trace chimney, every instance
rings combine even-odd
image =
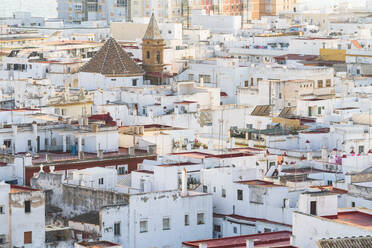
[[[204,87],[204,78],[202,77],[200,77],[200,87]]]
[[[183,196],[187,196],[188,195],[187,184],[187,172],[185,168],[183,168],[182,173],[182,178],[181,183],[182,181],[182,191],[181,195]]]
[[[209,246],[205,243],[199,243],[199,248],[206,248]]]
[[[247,239],[246,242],[246,248],[254,248],[254,241],[256,240],[252,239]]]

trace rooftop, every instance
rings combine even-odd
[[[34,191],[38,191],[40,190],[29,187],[15,185],[11,185],[10,193],[12,194],[15,193],[30,192]]]
[[[323,216],[323,217],[337,222],[343,224],[351,225],[362,228],[372,230],[372,214],[370,214],[363,212],[356,210],[358,211],[350,211],[340,212],[339,211],[337,215],[329,216]]]
[[[372,247],[372,237],[368,236],[366,237],[355,237],[347,238],[327,239],[323,239],[317,242],[319,248],[351,248],[349,247],[355,248],[359,248]]]
[[[285,187],[281,185],[277,185],[271,182],[260,180],[249,180],[247,181],[237,181],[236,183],[247,185],[257,186],[264,187]]]
[[[254,243],[255,247],[277,247],[275,246],[291,248],[290,244],[290,240],[291,232],[287,231],[279,231],[281,232],[260,233],[262,234],[247,235],[214,239],[200,240],[187,242],[183,242],[183,245],[187,247],[199,247],[200,243],[206,244],[208,248],[246,248],[246,239],[255,239]]]
[[[214,213],[213,216],[215,218],[224,218],[226,217],[234,219],[247,221],[254,222],[263,222],[273,224],[286,226],[291,227],[293,226],[286,224],[273,221],[272,221],[265,219],[259,218],[249,217],[238,215],[233,214],[229,215],[219,214]]]
[[[94,57],[80,69],[81,72],[98,73],[105,75],[115,76],[136,75],[143,75],[144,73],[140,67],[136,64],[117,42],[114,38],[109,38],[105,43],[102,48],[98,51]]]

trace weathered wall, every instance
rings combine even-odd
[[[95,189],[80,187],[75,185],[71,185],[63,184],[62,189],[62,196],[61,201],[59,207],[63,208],[63,215],[66,217],[70,217],[92,211],[99,211],[102,206],[115,204],[128,203],[128,195],[114,192]]]

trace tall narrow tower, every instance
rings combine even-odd
[[[145,78],[149,80],[154,84],[161,84],[163,80],[162,79],[163,72],[164,66],[164,50],[165,44],[160,32],[154,13],[153,13],[151,17],[150,21],[145,34],[142,40],[142,54],[143,68],[146,73]]]

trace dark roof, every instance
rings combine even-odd
[[[163,40],[163,39],[160,32],[156,19],[154,14],[153,12],[148,26],[144,36],[143,39],[144,40]]]
[[[286,117],[290,117],[294,116],[294,112],[296,109],[296,107],[284,107],[280,114],[279,113],[279,117],[285,118]]]
[[[81,67],[80,71],[82,72],[99,73],[105,75],[117,75],[124,76],[122,75],[144,74],[143,70],[137,65],[116,41],[114,38],[109,38],[102,47],[91,60]]]
[[[110,115],[110,113],[106,113],[108,114],[101,114],[93,115],[87,118],[90,120],[103,121],[105,121],[105,124],[109,126],[116,126],[117,124]]]
[[[84,223],[90,224],[99,225],[99,212],[95,211],[93,211],[80,215],[76,216],[70,219],[70,221]]]
[[[253,111],[252,111],[251,115],[256,116],[269,116],[271,112],[272,107],[270,106],[272,105],[257,105]]]
[[[351,238],[347,238],[327,239],[323,239],[317,242],[319,248],[361,248],[372,247],[372,237],[353,237]]]

